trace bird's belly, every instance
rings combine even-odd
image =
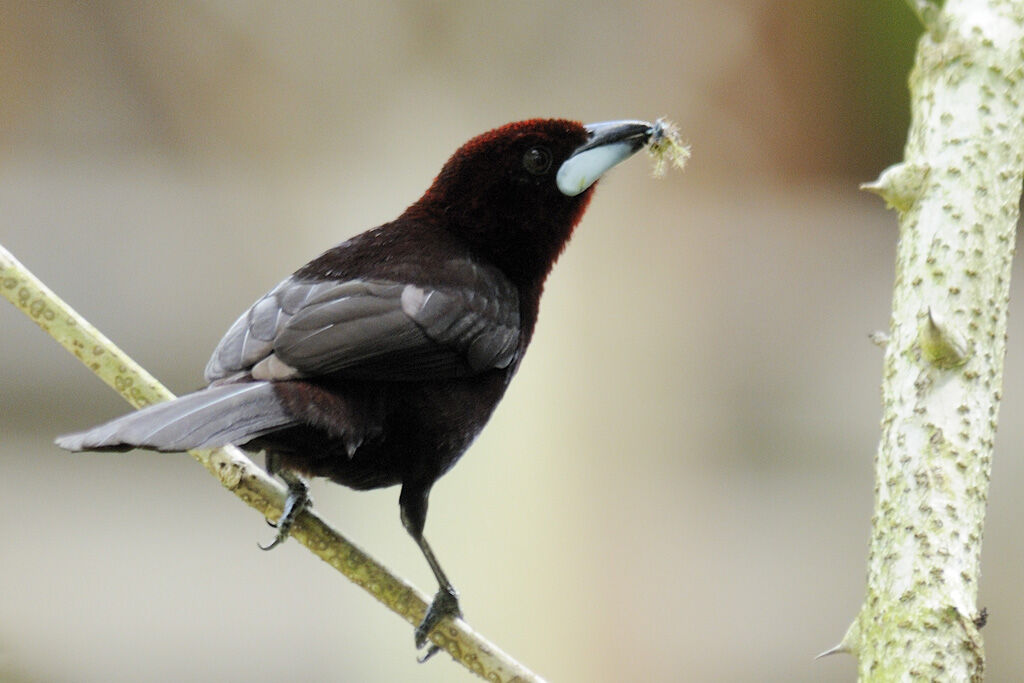
[[[344,408],[327,411],[311,408],[307,401],[303,412],[311,418],[305,423],[265,435],[250,443],[251,448],[264,448],[276,452],[283,466],[312,477],[321,477],[358,490],[385,487],[412,480],[422,483],[431,483],[452,468],[486,423],[507,385],[502,372],[492,372],[481,376],[438,382],[379,384],[371,392],[364,386],[357,392],[349,392],[343,384],[301,388],[302,398],[324,398],[324,392],[330,391],[330,402],[338,403]],[[316,405],[325,406],[325,401],[315,400]],[[353,419],[359,424],[343,424]],[[383,412],[377,406],[388,406]]]

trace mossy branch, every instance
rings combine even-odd
[[[174,395],[52,292],[0,245],[0,293],[23,312],[136,408],[171,399]],[[324,522],[313,510],[308,509],[300,515],[291,533],[292,537],[411,624],[419,624],[426,611],[428,598],[403,579],[395,575]],[[267,518],[280,516],[285,494],[284,488],[258,467],[237,448],[230,446],[211,450],[194,450],[189,453],[221,482],[223,486]],[[473,673],[488,681],[529,683],[543,680],[474,631],[463,620],[445,620],[431,633],[431,640]],[[413,654],[411,637],[409,655]]]
[[[859,615],[836,650],[857,655],[861,681],[981,681],[985,662],[980,628],[985,618],[976,605],[984,520],[1003,374],[1011,266],[1024,163],[1024,4],[1018,0],[948,0],[942,8],[927,0],[915,3],[936,15],[927,21],[910,78],[912,121],[903,161],[864,188],[880,194],[899,213],[900,228],[891,324],[884,361],[882,434],[876,458],[875,506],[869,556],[867,595]]]

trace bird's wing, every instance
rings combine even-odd
[[[520,326],[517,288],[499,270],[464,260],[447,263],[440,284],[401,282],[386,279],[306,280],[289,277],[261,299],[236,321],[217,347],[206,369],[206,379],[211,382],[241,372],[251,372],[256,379],[274,379],[335,373],[352,378],[402,381],[464,376],[510,365],[518,349]]]

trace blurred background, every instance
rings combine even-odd
[[[905,84],[919,27],[901,0],[581,3],[385,2],[0,2],[0,243],[177,393],[197,388],[208,354],[237,315],[295,267],[351,235],[393,218],[425,189],[448,155],[467,138],[511,120],[560,115],[585,121],[670,116],[694,150],[687,172],[656,181],[642,155],[609,174],[550,280],[531,352],[491,423],[461,463],[434,488],[426,532],[461,595],[468,622],[537,672],[554,681],[848,681],[856,676],[852,657],[812,658],[840,640],[863,598],[882,353],[866,336],[888,325],[897,217],[856,187],[899,159],[908,121]],[[267,555],[256,549],[273,531],[184,454],[69,455],[52,446],[53,436],[115,417],[128,406],[13,308],[0,303],[0,679],[7,681],[472,681],[444,655],[418,666],[410,627],[293,542]],[[991,681],[1024,678],[1021,514],[1024,316],[1014,314],[979,598],[991,616],[984,632]],[[363,494],[319,482],[312,491],[319,511],[363,547],[430,594],[436,588],[428,569],[398,520],[397,488]],[[1024,281],[1015,273],[1014,303]]]

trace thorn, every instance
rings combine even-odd
[[[819,660],[825,657],[837,654],[844,653],[849,653],[848,648],[842,643],[840,643],[835,646],[815,656],[814,660]]]
[[[841,653],[852,654],[856,656],[859,651],[860,645],[860,625],[858,620],[854,620],[839,643],[833,647],[817,655],[814,659],[816,661],[829,656]]]
[[[942,4],[933,0],[907,0],[907,4],[916,15],[923,27],[930,33],[941,35],[943,24],[941,14]]]
[[[886,201],[887,207],[894,208],[902,214],[909,210],[920,197],[924,190],[925,182],[931,169],[927,164],[911,162],[902,162],[891,166],[884,170],[875,181],[861,184],[860,189],[871,192],[880,196]]]
[[[946,325],[942,317],[935,312],[929,306],[926,319],[920,326],[918,339],[921,352],[927,362],[943,370],[950,370],[964,365],[967,361],[966,352],[966,342],[957,332]]]

